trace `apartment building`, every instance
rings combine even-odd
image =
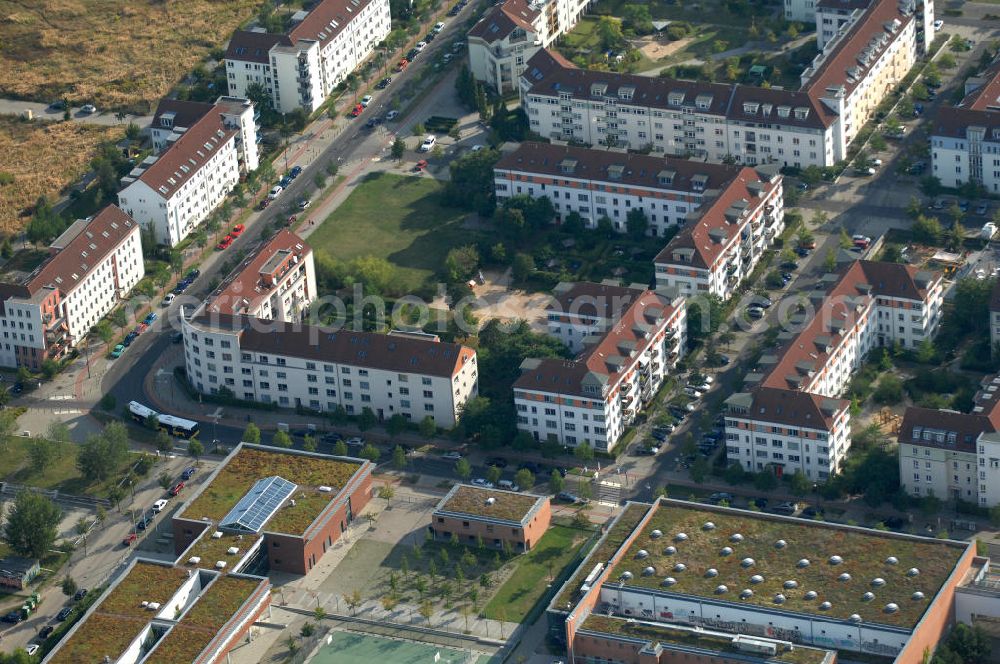
[[[331,412],[341,407],[349,414],[358,415],[367,407],[382,421],[398,414],[415,422],[431,416],[439,427],[454,427],[467,400],[478,395],[478,370],[475,350],[461,345],[443,342],[433,335],[394,332],[387,334],[338,330],[201,310],[182,322],[187,378],[197,391],[216,394],[225,389],[242,400],[276,404],[282,407]]]
[[[292,28],[285,34],[272,34],[256,31],[237,31],[230,40],[225,56],[229,94],[246,97],[247,91],[253,85],[261,86],[270,96],[273,108],[283,114],[300,108],[309,113],[317,110],[338,85],[363,62],[390,33],[390,0],[322,0],[309,11],[298,11],[292,18]]]
[[[571,212],[580,213],[588,227],[595,228],[599,219],[607,217],[617,232],[627,232],[626,217],[632,209],[642,209],[649,223],[648,233],[656,237],[672,232],[701,208],[704,202],[732,184],[742,172],[740,166],[699,162],[682,159],[527,141],[503,155],[494,168],[495,190],[498,203],[519,195],[548,196],[555,207],[558,222]]]
[[[715,198],[706,204],[703,209],[691,215],[691,220],[654,259],[656,285],[678,289],[682,295],[713,294],[727,300],[735,293],[742,281],[750,275],[764,253],[784,229],[783,190],[782,178],[774,168],[761,166],[756,169],[744,167],[736,178]]]
[[[558,37],[572,29],[583,14],[597,0],[506,0],[491,8],[473,27],[468,34],[469,62],[471,72],[476,79],[483,82],[500,94],[517,91],[518,79],[528,62],[540,49],[549,47]]]
[[[991,342],[995,347],[1000,341],[1000,280],[994,286],[992,290],[989,303],[990,331]]]
[[[160,100],[149,128],[154,154],[160,154],[169,148],[187,128],[191,127],[209,114],[217,114],[223,123],[240,129],[237,144],[240,162],[245,172],[253,171],[259,166],[259,156],[258,145],[262,141],[257,131],[258,127],[259,109],[254,108],[252,113],[247,112],[248,107],[252,107],[252,103],[244,98],[221,96],[213,104],[165,98]]]
[[[850,445],[848,402],[838,399],[871,348],[896,344],[912,349],[934,335],[940,322],[943,295],[942,276],[899,264],[855,261],[838,274],[823,278],[828,290],[810,293],[810,304],[801,306],[788,322],[799,329],[777,355],[761,357],[762,371],[748,378],[757,384],[746,393],[737,393],[727,399],[726,436],[729,458],[754,473],[769,467],[777,474],[799,470],[818,482],[839,471]],[[801,438],[815,441],[811,465],[800,454],[792,461],[787,458],[787,444]],[[811,396],[813,408],[804,398],[778,395],[784,391]],[[792,409],[782,400],[795,398]],[[824,457],[815,456],[821,445]],[[762,400],[766,407],[753,407]],[[818,408],[826,417],[816,416]]]
[[[916,9],[910,0],[879,0],[840,28],[803,73],[799,91],[582,70],[547,48],[533,55],[520,78],[520,94],[532,130],[550,139],[658,151],[716,162],[729,161],[751,165],[771,162],[790,167],[830,166],[847,157],[847,148],[887,92],[903,78],[915,61],[917,52]]]
[[[625,430],[655,395],[660,386],[686,350],[686,305],[684,299],[672,293],[659,289],[645,291],[634,299],[606,331],[584,338],[581,343],[583,350],[572,360],[528,358],[521,364],[521,375],[513,385],[518,428],[529,433],[538,441],[554,441],[567,447],[586,444],[599,451],[607,452],[612,450]],[[579,287],[574,291],[586,299],[604,297],[596,283]],[[550,326],[564,324],[553,320],[550,310]]]
[[[578,353],[584,349],[588,339],[592,340],[606,333],[648,289],[642,284],[623,286],[615,280],[606,280],[600,283],[586,282],[561,282],[554,288],[551,302],[546,308],[548,334],[558,339],[568,347],[571,352]]]
[[[957,188],[969,182],[982,186],[990,193],[1000,192],[1000,63],[996,63],[980,75],[967,80],[965,89],[966,95],[956,106],[946,106],[938,109],[930,136],[932,168],[932,175],[938,178],[945,187]]]
[[[0,285],[0,366],[13,367],[23,366],[37,370],[45,359],[59,359],[80,342],[97,322],[125,298],[145,274],[139,224],[115,205],[109,205],[91,219],[78,220],[50,245],[48,258],[29,275],[8,274]]]
[[[254,106],[249,100],[224,97],[189,126],[173,126],[172,132],[164,137],[165,123],[172,124],[170,112],[160,113],[158,133],[163,152],[148,157],[121,180],[123,187],[118,194],[118,205],[143,226],[155,242],[173,247],[195,230],[224,199],[244,174],[257,168],[259,161]]]
[[[536,545],[548,529],[551,519],[550,497],[517,492],[492,489],[457,483],[439,502],[432,515],[428,531],[434,538],[443,541],[451,541],[454,535],[461,544],[470,547],[487,546],[497,549],[506,549],[520,553],[528,552]]]
[[[853,22],[874,4],[873,0],[784,0],[785,19],[811,25],[815,23],[818,49],[822,49],[839,31],[843,26]],[[932,0],[915,3],[919,20],[917,25],[918,47],[925,52],[933,40],[934,6]]]
[[[206,303],[205,311],[210,314],[248,315],[256,318],[286,322],[301,321],[309,305],[317,296],[314,261],[311,247],[290,230],[282,229],[240,264],[211,295]]]

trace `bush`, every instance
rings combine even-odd
[[[887,405],[894,405],[900,403],[903,398],[903,383],[896,375],[888,374],[883,376],[879,382],[877,389],[873,392],[873,398],[876,403]]]

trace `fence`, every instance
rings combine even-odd
[[[48,490],[30,486],[16,484],[8,482],[0,482],[0,494],[7,496],[14,496],[23,491],[29,491],[43,495],[54,501],[69,504],[75,506],[95,509],[99,506],[107,509],[111,507],[111,502],[107,499],[71,494],[64,494],[57,490]]]

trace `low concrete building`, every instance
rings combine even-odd
[[[40,572],[40,564],[38,559],[15,557],[8,557],[0,560],[0,586],[17,590],[24,590]]]
[[[485,488],[464,484],[456,484],[438,504],[433,513],[429,531],[437,539],[448,541],[455,537],[465,546],[476,545],[481,541],[486,546],[498,549],[508,549],[514,552],[528,552],[539,541],[548,528],[551,518],[550,499],[545,496]]]

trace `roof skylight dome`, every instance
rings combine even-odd
[[[898,605],[890,602],[890,603],[886,604],[883,610],[886,613],[895,613],[899,611]]]
[[[918,601],[923,600],[925,597],[924,593],[920,591],[915,591],[911,596],[912,600]]]
[[[838,578],[839,581],[844,582],[850,581],[852,577],[849,573],[845,572],[845,573],[840,574]]]
[[[664,555],[672,556],[672,555],[676,554],[677,550],[676,547],[672,546],[667,546],[664,551]]]
[[[862,622],[862,617],[861,619],[860,615],[855,613],[851,615],[848,619],[850,622],[854,623],[858,623]]]
[[[737,543],[741,542],[744,540],[744,536],[739,533],[735,533],[729,537],[730,541]]]
[[[648,566],[643,569],[642,574],[644,576],[651,576],[655,574],[655,568],[651,566]]]
[[[713,522],[709,521],[703,524],[703,529],[707,531],[710,531],[715,530],[716,526]]]
[[[838,555],[833,555],[829,557],[828,563],[832,565],[838,565],[843,563],[843,558]]]
[[[686,566],[682,563],[677,563],[673,568],[675,572],[682,572],[686,570]]]
[[[674,539],[678,542],[688,541],[688,535],[685,533],[681,532],[676,535]]]
[[[747,568],[751,567],[755,564],[755,560],[753,558],[747,557],[748,558],[744,558],[741,562],[741,566],[745,568]]]
[[[673,577],[667,577],[661,582],[661,586],[663,586],[668,587],[676,584],[677,582],[675,578]]]
[[[763,583],[764,579],[764,577],[760,575],[754,575],[750,578],[750,582],[753,584],[758,584]]]
[[[730,547],[726,546],[727,547],[723,547],[720,551],[721,556],[728,556],[732,554],[734,550]]]
[[[659,529],[654,529],[650,534],[650,538],[653,539],[658,539],[662,537],[662,531],[658,530]]]
[[[780,539],[776,541],[774,545],[776,549],[783,549],[787,546],[787,542],[784,539]]]
[[[862,597],[862,600],[866,602],[871,601],[875,598],[875,597],[873,593],[869,591],[870,592],[865,592]]]
[[[644,559],[648,557],[649,555],[648,551],[644,549],[641,549],[637,552],[636,557],[638,559]]]
[[[811,563],[810,562],[807,558],[804,558],[799,560],[796,564],[798,568],[804,568],[809,567]]]
[[[786,601],[786,597],[783,594],[779,593],[774,596],[773,601],[776,604],[782,604]]]
[[[629,571],[624,571],[619,578],[620,581],[627,581],[632,579],[633,578],[633,574]]]
[[[715,594],[724,594],[728,592],[728,588],[725,584],[721,584],[717,586],[715,590]]]
[[[807,591],[804,595],[804,599],[807,600],[811,600],[816,599],[818,595],[815,591]]]
[[[909,569],[905,574],[909,577],[914,577],[918,575],[920,573],[918,568],[914,567]]]
[[[783,587],[788,590],[797,588],[799,584],[794,580],[787,580],[783,583]]]
[[[819,605],[819,609],[823,611],[827,611],[831,609],[832,608],[832,604],[828,601],[824,601]]]
[[[894,556],[889,556],[885,561],[886,564],[891,565],[897,565],[899,561],[897,560],[899,559]]]
[[[885,579],[880,577],[876,577],[871,581],[871,585],[876,588],[884,586],[886,583]]]
[[[741,591],[739,595],[740,599],[748,599],[752,597],[754,593],[751,589],[745,589]]]
[[[713,578],[717,576],[718,576],[718,570],[714,568],[710,568],[706,571],[705,576],[708,578]]]

